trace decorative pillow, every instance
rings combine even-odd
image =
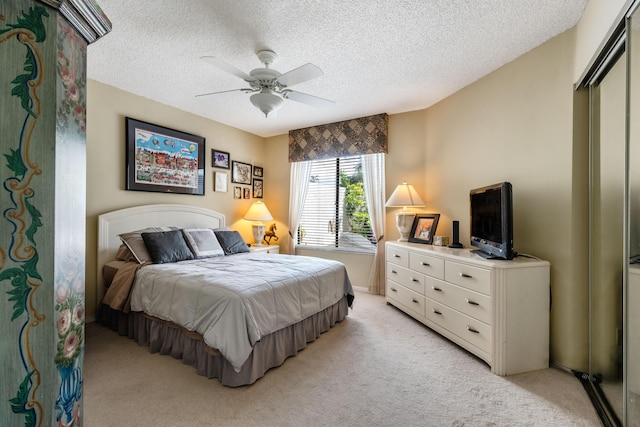
[[[172,230],[168,231],[145,233],[141,233],[141,236],[151,257],[152,262],[156,264],[163,263],[169,263],[193,259],[193,255],[186,243],[181,230]]]
[[[251,252],[249,248],[244,241],[238,231],[216,231],[215,234],[223,250],[225,255],[247,252]]]
[[[168,231],[173,229],[173,227],[150,227],[143,229],[121,234],[119,236],[124,244],[128,247],[138,263],[140,264],[151,261],[151,258],[144,242],[141,236],[142,233],[147,232],[153,232]]]
[[[218,256],[223,256],[224,252],[212,229],[191,229],[182,229],[184,238],[196,259],[208,258]]]

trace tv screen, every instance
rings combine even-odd
[[[471,190],[470,195],[471,235],[471,245],[479,249],[475,251],[478,255],[488,258],[513,259],[513,238],[512,187],[510,183],[504,182],[498,184]]]

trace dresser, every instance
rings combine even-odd
[[[490,364],[493,374],[508,375],[546,368],[549,364],[550,264],[546,261],[521,256],[511,260],[487,260],[473,253],[468,249],[456,249],[404,242],[386,242],[386,301]]]

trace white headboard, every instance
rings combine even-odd
[[[118,249],[122,243],[118,235],[124,233],[149,227],[167,227],[174,226],[182,228],[216,228],[225,226],[225,216],[218,212],[204,208],[186,205],[170,204],[156,204],[128,208],[112,211],[98,216],[97,285],[97,293],[98,303],[102,300],[104,294],[103,267],[105,263],[114,260]]]

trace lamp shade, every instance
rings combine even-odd
[[[398,185],[394,191],[391,195],[386,203],[386,207],[408,207],[412,206],[417,207],[421,207],[425,204],[411,184],[404,182],[402,184]]]
[[[403,207],[401,211],[396,212],[396,226],[400,234],[399,241],[408,241],[408,237],[416,214],[408,211],[407,207],[419,207],[424,206],[424,203],[412,185],[403,182],[402,184],[398,185],[388,200],[386,204],[387,207]]]
[[[257,201],[252,204],[247,212],[243,218],[250,221],[256,221],[260,222],[273,220],[273,218],[266,206],[262,201]]]

